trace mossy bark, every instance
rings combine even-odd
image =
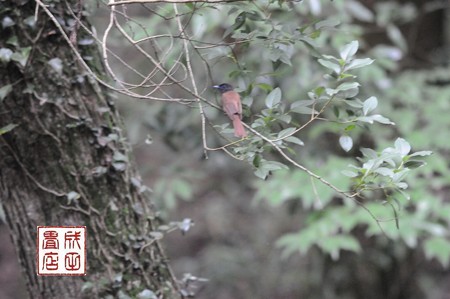
[[[0,13],[3,26],[0,35],[0,47],[3,51],[0,73],[0,87],[4,87],[0,96],[0,129],[10,125],[16,125],[13,129],[0,135],[0,198],[21,265],[25,281],[31,298],[101,298],[123,294],[132,297],[146,289],[163,298],[178,298],[176,283],[158,241],[151,238],[150,232],[154,231],[153,209],[142,186],[125,139],[121,122],[107,91],[88,75],[55,25],[42,8],[36,9],[36,1],[4,1]],[[41,277],[36,275],[36,229],[37,225],[86,225],[88,229],[88,268],[86,277]],[[77,15],[85,15],[77,11],[80,3],[73,1],[47,1],[48,7],[71,38],[83,58],[97,71],[101,70],[101,62],[96,45],[77,45],[76,41],[89,38],[76,23],[66,6],[70,4]]]

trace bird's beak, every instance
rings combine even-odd
[[[212,86],[212,88],[218,89],[219,87],[219,85],[216,85]]]

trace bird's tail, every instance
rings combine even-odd
[[[245,130],[239,117],[237,114],[233,120],[234,133],[236,137],[243,138],[247,136],[247,134]]]

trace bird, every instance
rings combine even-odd
[[[219,85],[214,85],[213,88],[217,89],[221,93],[221,97],[223,109],[231,120],[234,128],[234,134],[236,137],[243,138],[247,136],[246,132],[241,121],[242,117],[242,106],[239,94],[235,91],[231,85],[226,83],[223,83]]]

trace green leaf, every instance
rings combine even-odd
[[[364,169],[368,171],[372,171],[372,170],[377,168],[382,164],[382,160],[380,159],[371,159],[373,160],[369,160],[362,165],[363,169]]]
[[[271,172],[273,171],[285,169],[289,169],[286,165],[276,161],[269,161],[263,160],[261,161],[260,162],[260,166],[254,173],[256,176],[262,179],[266,179],[267,175]]]
[[[410,155],[410,157],[419,156],[428,156],[432,154],[434,152],[430,151],[418,151],[420,152],[416,152]]]
[[[402,138],[398,138],[395,142],[394,144],[395,148],[399,151],[402,156],[406,156],[411,150],[411,146],[410,145],[406,140]]]
[[[361,85],[357,82],[346,82],[341,84],[335,89],[339,91],[344,91],[356,88],[357,88]]]
[[[356,127],[356,125],[352,124],[350,125],[348,125],[344,130],[347,132],[349,132],[355,129]]]
[[[284,164],[276,161],[264,161],[262,165],[262,169],[263,168],[266,170],[272,171],[286,169],[286,170],[290,168]]]
[[[184,221],[178,222],[178,225],[177,225],[182,232],[185,233],[189,231],[192,227],[194,224],[194,223],[191,218],[186,218],[182,220]]]
[[[403,36],[403,35],[398,27],[392,24],[389,24],[387,27],[387,34],[391,41],[404,52],[407,51],[408,45],[407,47],[407,42]]]
[[[281,139],[292,134],[294,131],[295,133],[296,128],[292,127],[290,128],[288,128],[283,130],[278,133],[277,139]]]
[[[291,109],[298,107],[303,107],[310,106],[316,102],[317,101],[313,99],[311,100],[301,100],[295,101],[295,102],[291,104]]]
[[[314,93],[318,96],[321,96],[325,90],[326,89],[322,86],[321,86],[319,87],[318,87],[314,89]]]
[[[243,73],[242,70],[236,70],[232,71],[228,74],[229,78],[234,78],[238,77]]]
[[[49,60],[48,63],[55,72],[60,75],[62,74],[63,68],[62,60],[60,58],[56,57]]]
[[[356,120],[359,121],[368,123],[373,124],[374,121],[384,124],[396,125],[395,124],[395,123],[384,117],[378,114],[374,115],[357,117]]]
[[[254,171],[255,176],[256,176],[264,180],[265,180],[269,172],[269,171],[266,170],[260,167],[258,168]]]
[[[363,114],[366,115],[373,110],[378,106],[378,102],[376,97],[373,96],[364,101],[363,108]]]
[[[291,107],[291,111],[295,113],[311,115],[312,114],[318,114],[318,111],[309,107],[302,106],[298,105],[292,108],[293,104]]]
[[[338,106],[334,106],[333,108],[333,112],[337,119],[338,117],[339,119],[341,112],[341,111]]]
[[[443,238],[439,238],[435,237],[430,239],[429,239],[424,242],[424,248],[425,254],[428,259],[435,258],[441,263],[443,267],[449,267],[450,263],[450,241],[447,240]]]
[[[370,159],[374,159],[378,157],[378,156],[377,152],[372,149],[368,148],[360,148],[361,153],[366,157]]]
[[[353,146],[353,141],[351,137],[346,135],[344,135],[339,138],[339,143],[342,149],[347,152],[350,151]]]
[[[405,162],[404,166],[410,169],[413,169],[418,168],[427,164],[423,161],[417,160],[407,160],[409,161]]]
[[[319,30],[315,30],[315,31],[309,34],[309,37],[313,39],[315,39],[319,37],[320,37],[321,33],[321,31]]]
[[[356,238],[352,236],[348,235],[335,235],[333,236],[328,236],[319,240],[318,245],[323,251],[327,253],[331,256],[333,260],[337,260],[339,257],[340,250],[347,250],[355,252],[359,252],[361,249],[360,245]]]
[[[275,118],[277,119],[284,122],[288,124],[291,122],[292,118],[292,116],[287,114],[282,115],[278,116]]]
[[[184,200],[188,200],[191,199],[192,195],[192,189],[190,185],[186,181],[179,179],[173,179],[171,186],[174,193]]]
[[[139,299],[157,299],[158,297],[154,292],[148,289],[145,289],[138,293],[136,298]]]
[[[126,163],[122,162],[116,162],[112,163],[112,165],[116,171],[124,171],[126,168]]]
[[[350,106],[354,108],[355,108],[359,109],[363,107],[363,102],[361,100],[357,99],[346,99],[345,103]]]
[[[375,121],[379,123],[393,125],[395,125],[395,123],[389,120],[389,119],[378,114],[374,114],[376,115],[371,115],[371,118]]]
[[[15,25],[16,24],[9,16],[5,16],[2,21],[2,26],[4,29]]]
[[[402,186],[398,186],[400,184],[398,184],[397,183],[398,189],[399,187],[398,192],[409,201],[410,199],[410,195],[400,189],[406,189],[401,187]]]
[[[66,195],[68,203],[69,204],[74,200],[76,200],[80,198],[81,196],[80,194],[74,191],[72,191],[66,194]]]
[[[310,49],[312,56],[317,57],[318,57],[322,54],[317,50],[318,46],[315,41],[315,40],[306,36],[303,36],[299,38],[299,41],[304,43],[305,46]]]
[[[298,251],[304,254],[309,248],[313,243],[313,238],[304,238],[305,234],[293,233],[284,235],[276,241],[276,246],[283,249],[282,256],[284,258],[286,258]]]
[[[9,84],[2,86],[0,89],[0,104],[12,90],[12,85],[10,84]]]
[[[0,129],[0,136],[6,133],[7,133],[12,130],[19,125],[15,124],[10,124],[1,128]]]
[[[374,61],[375,60],[368,58],[364,58],[366,59],[355,59],[350,62],[344,69],[346,71],[359,68],[364,67],[373,63]]]
[[[406,176],[410,171],[409,169],[402,169],[401,171],[395,172],[393,178],[392,176],[393,182],[401,182]]]
[[[329,28],[333,28],[340,24],[340,20],[338,19],[334,19],[328,18],[328,19],[321,21],[315,24],[314,27],[317,31],[319,29],[328,27]]]
[[[356,88],[352,88],[344,91],[340,91],[338,94],[340,98],[347,99],[355,97],[359,92],[359,88],[357,86]]]
[[[27,63],[28,58],[31,50],[31,47],[27,47],[25,48],[21,48],[21,51],[19,52],[14,52],[11,56],[11,58],[12,60],[17,62],[21,67],[25,67]]]
[[[393,170],[386,167],[380,167],[376,169],[372,172],[377,173],[383,176],[392,177],[394,176],[394,174]]]
[[[335,72],[333,73],[339,74],[341,71],[341,67],[337,64],[327,60],[322,59],[318,59],[318,62],[323,66]]]
[[[13,52],[13,51],[8,48],[1,48],[0,51],[0,60],[5,63],[9,62],[11,59]]]
[[[341,173],[345,176],[352,178],[353,178],[358,176],[358,173],[348,170],[342,170]]]
[[[351,0],[347,1],[349,0],[345,1],[346,6],[352,16],[357,19],[361,21],[368,22],[373,22],[374,18],[374,15],[371,10],[366,7],[362,4],[360,2]]]
[[[331,55],[322,55],[322,58],[326,58],[325,59],[335,63],[340,64],[340,59],[337,58]]]
[[[264,83],[259,83],[254,86],[256,86],[264,90],[265,91],[269,92],[273,90],[273,87],[271,85]]]
[[[294,136],[290,136],[284,139],[287,142],[289,142],[303,146],[304,144],[304,142],[298,138]]]
[[[350,58],[354,56],[358,49],[359,45],[358,41],[353,41],[343,47],[340,52],[340,57],[345,61],[349,60]]]
[[[245,24],[246,20],[247,13],[246,12],[242,12],[236,17],[235,22],[231,27],[227,28],[222,37],[223,38],[227,37],[227,36],[236,31]]]
[[[113,160],[116,162],[127,162],[128,160],[127,156],[126,156],[119,151],[115,151],[113,156]]]
[[[92,282],[86,281],[88,282],[84,282],[81,288],[81,292],[84,293],[85,293],[90,290],[94,287],[94,283]]]
[[[266,107],[267,107],[270,109],[274,107],[278,104],[280,103],[282,94],[280,88],[277,87],[269,93],[265,100]]]

